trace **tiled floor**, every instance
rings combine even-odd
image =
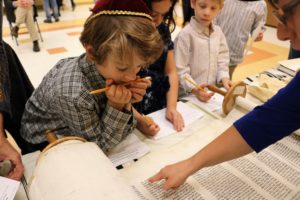
[[[40,41],[41,52],[36,53],[32,51],[32,44],[29,34],[20,34],[18,40],[20,44],[17,46],[15,41],[13,41],[9,34],[8,24],[4,18],[3,23],[6,27],[4,31],[4,40],[14,48],[30,78],[35,87],[40,83],[44,75],[62,58],[78,56],[84,52],[84,49],[79,40],[80,33],[82,29],[82,26],[85,20],[90,14],[89,9],[93,4],[88,5],[78,5],[73,13],[71,10],[64,10],[60,13],[62,14],[61,21],[56,23],[48,24],[43,23],[45,15],[43,11],[39,11],[38,21],[42,32],[43,42]]]
[[[26,29],[22,30],[18,40],[20,44],[17,46],[10,36],[8,26],[5,18],[4,21],[4,40],[14,48],[25,68],[29,76],[35,87],[40,83],[44,75],[62,58],[73,56],[77,56],[84,52],[84,50],[79,40],[80,33],[85,20],[90,14],[89,10],[92,6],[92,2],[91,4],[82,5],[78,5],[75,11],[73,12],[67,9],[61,11],[62,16],[61,21],[57,23],[47,24],[43,23],[45,16],[44,11],[39,11],[38,21],[42,32],[43,42],[40,42],[41,51],[37,53],[32,52],[32,44]],[[246,57],[244,61],[237,69],[234,75],[234,80],[241,80],[247,76],[258,72],[276,65],[277,61],[280,60],[286,59],[288,50],[289,42],[281,42],[276,39],[276,30],[272,28],[267,28],[263,42],[258,42],[254,44],[252,49]],[[177,27],[172,36],[174,38],[180,30],[180,26],[182,22],[180,5],[176,7],[177,20]],[[26,32],[23,35],[22,32]]]

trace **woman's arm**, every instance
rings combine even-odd
[[[211,166],[230,160],[240,157],[249,153],[253,151],[252,149],[246,142],[234,126],[232,126],[216,139],[194,155],[186,160],[167,166],[160,170],[161,171],[149,179],[150,182],[155,182],[160,180],[165,179],[166,181],[162,187],[166,190],[171,189],[175,189],[184,183],[187,178],[194,173],[202,168]]]

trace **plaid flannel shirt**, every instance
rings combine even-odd
[[[46,136],[45,132],[48,130],[55,130],[56,134],[67,136],[79,136],[96,143],[105,152],[119,143],[129,134],[133,131],[136,125],[136,121],[133,117],[132,112],[122,112],[108,105],[105,93],[93,95],[89,94],[89,91],[105,87],[105,80],[96,69],[95,65],[87,62],[85,54],[76,58],[69,58],[61,60],[44,78],[42,82],[27,102],[25,110],[22,119],[22,123],[21,134],[24,139],[31,143],[36,144],[46,141]]]

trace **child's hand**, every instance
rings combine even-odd
[[[108,104],[113,107],[119,110],[122,110],[126,104],[130,103],[130,102],[132,95],[130,90],[128,89],[123,85],[117,85],[113,84],[113,80],[110,79],[106,81],[106,87],[110,87],[108,91],[106,91],[106,95],[108,99]]]
[[[256,37],[254,41],[257,42],[262,40],[263,38],[264,33],[262,32],[260,32],[257,37]]]
[[[140,79],[132,82],[128,85],[125,86],[130,90],[132,95],[131,102],[134,103],[141,101],[146,93],[146,89],[151,85],[151,80],[144,79]]]
[[[184,121],[181,114],[175,109],[167,109],[166,112],[166,118],[171,122],[172,122],[174,129],[178,132],[182,131],[184,127]]]
[[[192,91],[192,92],[200,101],[207,102],[214,94],[215,93],[209,92],[205,92],[200,90],[196,88],[195,87]],[[200,87],[203,88],[207,87],[208,84],[206,83],[202,84],[201,83]]]
[[[159,132],[160,128],[150,117],[146,116],[142,116],[141,118],[137,119],[137,129],[141,131],[141,132],[147,136],[154,136]]]
[[[232,87],[232,81],[228,78],[223,78],[222,81],[222,83],[226,90],[227,90],[231,89],[229,88]]]

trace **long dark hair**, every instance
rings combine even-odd
[[[170,0],[171,2],[171,6],[168,12],[164,17],[163,22],[167,24],[171,33],[172,32],[175,30],[176,24],[174,17],[174,10],[175,6],[178,1],[179,0]],[[165,1],[163,0],[144,0],[148,6],[151,11],[152,9],[152,2],[156,2]]]

